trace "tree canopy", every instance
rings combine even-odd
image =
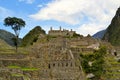
[[[21,29],[23,27],[25,27],[25,21],[20,18],[12,17],[7,17],[6,19],[5,17],[4,24],[6,26],[11,26],[14,31],[16,36],[18,37]]]
[[[19,34],[22,27],[25,27],[25,21],[20,18],[14,17],[8,17],[4,19],[4,25],[7,26],[12,26],[10,27],[14,30],[15,34],[15,36],[17,37],[13,38],[14,44],[16,47],[16,51],[17,53],[18,42]]]

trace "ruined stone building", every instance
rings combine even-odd
[[[54,38],[49,37],[51,38],[48,39],[47,37],[40,37],[40,39],[33,45],[29,54],[19,54],[5,55],[1,55],[0,58],[0,80],[85,80],[85,78],[80,62],[79,58],[79,54],[82,52],[92,52],[95,50],[91,48],[93,47],[88,48],[88,46],[89,46],[96,43],[96,42],[94,39],[90,38],[72,38],[62,37],[65,36],[72,36],[75,32],[71,30],[72,31],[65,30],[61,30],[61,27],[60,30],[53,30],[51,29],[48,34],[54,36],[58,36]],[[8,67],[12,65],[19,66],[19,67],[10,68]],[[22,67],[29,67],[29,69],[25,69]],[[4,75],[5,74],[7,75]]]
[[[81,80],[79,79],[84,80],[83,76],[84,76],[81,69],[79,65],[77,65],[76,61],[70,47],[69,46],[69,42],[68,40],[64,38],[59,37],[57,38],[56,38],[49,40],[49,42],[38,45],[41,47],[39,47],[40,55],[37,56],[43,56],[38,58],[39,59],[40,59],[44,61],[44,60],[46,61],[42,64],[42,68],[44,64],[44,69],[43,67],[40,73],[41,77],[40,75],[40,80]]]
[[[72,35],[76,32],[74,30],[73,32],[71,28],[71,31],[63,29],[64,30],[62,30],[61,26],[59,30],[53,30],[51,26],[49,33],[48,31],[48,35],[55,36],[74,36]]]

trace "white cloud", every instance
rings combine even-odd
[[[5,8],[1,7],[0,8],[0,22],[3,22],[3,19],[9,16],[12,16],[13,12]]]
[[[36,0],[18,0],[21,2],[25,2],[29,4],[31,4]]]
[[[76,29],[77,33],[79,33],[85,36],[89,35],[88,34],[92,35],[101,30],[105,29],[104,25],[105,26],[107,26],[103,24],[89,23],[88,24],[84,24],[79,27]]]
[[[120,5],[120,0],[53,0],[53,1],[47,4],[46,7],[44,7],[38,11],[39,12],[31,15],[29,16],[32,18],[38,20],[54,20],[62,22],[68,23],[73,25],[78,24],[78,25],[81,24],[78,29],[80,30],[77,32],[82,32],[81,34],[87,35],[85,34],[87,33],[92,34],[100,30],[104,29],[109,25],[112,18],[115,14],[115,12]]]

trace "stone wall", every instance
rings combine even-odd
[[[27,57],[29,55],[23,54],[6,54],[8,55],[4,54],[0,54],[0,60],[4,60],[15,59],[23,59]]]
[[[21,66],[22,67],[29,66],[30,62],[29,60],[11,60],[7,59],[9,60],[0,60],[0,67],[5,67],[13,65]]]
[[[74,36],[72,35],[76,32],[74,31],[72,31],[71,29],[71,31],[63,29],[62,31],[60,27],[60,30],[53,30],[51,29],[48,33],[48,35],[55,36]]]
[[[49,69],[58,68],[74,68],[75,66],[75,62],[71,60],[56,60],[58,61],[53,61],[49,62],[48,67]]]
[[[89,45],[92,43],[94,43],[94,41],[89,42],[88,40],[84,40],[83,38],[71,38],[71,39],[63,37],[56,37],[58,38],[53,38],[49,40],[44,43],[36,43],[32,49],[30,50],[32,51],[29,55],[15,54],[4,55],[0,55],[0,66],[1,68],[5,68],[5,70],[1,70],[4,72],[0,73],[0,75],[3,75],[2,73],[5,73],[9,75],[7,76],[8,75],[3,76],[4,79],[2,80],[23,80],[26,78],[28,78],[30,80],[85,80],[84,75],[82,71],[81,66],[80,62],[75,61],[78,60],[79,60],[79,54],[82,52],[91,52],[95,49],[85,47]],[[29,67],[36,68],[39,70],[25,71],[17,69],[7,69],[8,65],[9,67],[11,65],[16,65],[22,67]],[[23,75],[17,76],[11,76],[11,74],[18,74],[18,73]],[[9,78],[10,76],[10,79],[7,79],[7,77]],[[79,63],[80,65],[78,65]],[[0,77],[1,79],[1,76]]]

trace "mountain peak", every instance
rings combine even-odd
[[[119,46],[120,44],[120,8],[118,8],[118,11],[117,9],[116,14],[112,20],[110,25],[109,25],[103,38],[103,40],[110,42],[112,45]]]
[[[120,7],[119,7],[116,12],[116,15],[114,16],[120,17]]]
[[[31,45],[38,40],[38,36],[39,38],[40,34],[44,34],[45,35],[46,34],[44,30],[39,26],[37,26],[34,28],[26,35],[25,36],[22,41],[22,46],[27,46]]]

